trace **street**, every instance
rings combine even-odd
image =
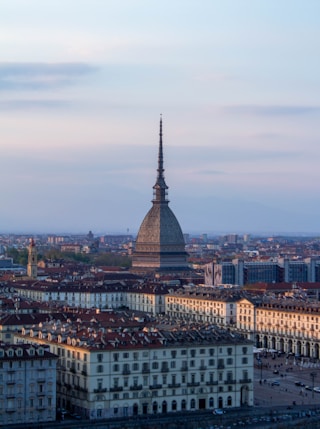
[[[262,367],[255,358],[254,379],[254,390],[255,406],[261,407],[284,406],[284,405],[291,406],[297,405],[308,406],[316,406],[320,405],[320,393],[312,390],[312,387],[320,386],[320,369],[317,367],[319,363],[308,363],[308,359],[304,359],[304,366],[301,366],[301,361],[295,360],[293,356],[287,357],[283,355],[274,359],[270,355],[267,357],[261,356]],[[301,382],[302,386],[297,386],[295,382]]]

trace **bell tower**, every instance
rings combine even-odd
[[[37,251],[33,237],[32,239],[31,237],[30,242],[28,249],[28,260],[27,271],[27,275],[29,278],[36,279],[37,277]]]

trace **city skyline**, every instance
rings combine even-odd
[[[45,2],[13,0],[1,6],[0,24],[0,45],[2,54],[0,64],[0,138],[2,150],[0,232],[54,232],[136,233],[151,204],[153,186],[156,176],[160,113],[163,113],[163,131],[165,179],[169,187],[170,205],[185,233],[319,233],[320,203],[317,198],[320,175],[318,164],[320,153],[318,120],[320,111],[317,95],[320,85],[318,52],[320,3],[311,0],[307,5],[301,1],[229,1],[223,2],[204,0],[200,6],[195,0],[158,3],[123,1],[71,0],[63,5],[50,0]]]

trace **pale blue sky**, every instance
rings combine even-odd
[[[177,216],[184,232],[320,232],[320,167],[319,97],[320,91],[320,2],[316,0],[301,1],[289,0],[165,0],[161,1],[107,0],[0,0],[0,141],[2,152],[0,175],[1,208],[0,213],[0,231],[53,232],[88,232],[101,233],[137,231],[151,203],[153,185],[155,181],[160,112],[163,114],[165,167],[171,207]]]

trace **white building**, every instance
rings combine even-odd
[[[165,312],[165,295],[168,291],[168,287],[158,284],[139,283],[129,286],[122,282],[100,282],[88,280],[77,282],[59,282],[61,283],[47,281],[37,282],[18,282],[13,285],[18,294],[22,297],[32,300],[47,303],[53,303],[78,308],[116,309],[122,307],[128,307],[136,311],[143,311],[154,315]]]
[[[57,405],[90,419],[104,418],[207,409],[212,409],[216,407],[229,408],[253,405],[253,347],[251,342],[213,326],[194,329],[163,331],[153,326],[130,330],[123,321],[123,329],[115,331],[101,329],[95,330],[83,326],[72,324],[59,329],[52,322],[45,324],[40,328],[29,330],[15,336],[16,340],[48,345],[51,351],[59,356],[57,375]]]

